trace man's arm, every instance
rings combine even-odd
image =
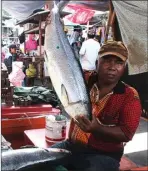
[[[139,124],[139,122],[141,114],[141,107],[140,100],[135,98],[132,101],[130,97],[125,103],[125,104],[119,117],[119,122],[117,126],[109,127],[111,126],[105,126],[100,123],[96,117],[95,118],[94,116],[92,121],[89,120],[84,116],[77,117],[76,120],[79,122],[76,122],[79,127],[85,132],[93,134],[96,138],[97,139],[101,139],[108,142],[127,142],[132,139],[133,135],[134,135]]]
[[[140,100],[138,99],[134,99],[131,101],[127,101],[124,106],[119,117],[119,122],[118,126],[113,127],[99,126],[98,125],[98,129],[94,130],[93,134],[97,137],[98,135],[102,137],[105,140],[124,142],[126,142],[130,141],[135,133],[137,128],[139,124],[141,113],[141,107]]]
[[[85,116],[79,116],[81,117],[76,117],[77,122],[76,123],[84,132],[91,133],[96,139],[100,139],[107,142],[127,142],[128,140],[124,133],[122,131],[119,126],[115,126],[109,127],[111,126],[105,126],[100,123],[96,117],[93,117],[93,118],[92,122],[88,120]]]
[[[85,42],[83,42],[82,46],[79,52],[79,53],[81,56],[85,55],[86,50],[86,46]]]
[[[128,139],[122,131],[120,127],[118,126],[108,127],[110,126],[104,126],[100,124],[98,124],[98,125],[92,132],[92,133],[97,139],[101,139],[100,138],[104,140],[104,141],[111,142],[127,142],[128,140]]]

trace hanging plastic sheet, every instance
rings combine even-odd
[[[147,46],[148,48],[147,42],[148,34],[147,30],[148,24],[148,8],[147,10],[148,5],[148,1],[112,1],[114,6],[117,17],[119,24],[123,41],[127,47],[129,52],[129,74],[132,75],[141,73],[148,72],[148,51]]]
[[[3,9],[9,13],[10,15],[18,20],[22,20],[26,18],[33,13],[34,10],[39,9],[43,7],[44,7],[45,3],[45,1],[44,0],[40,1],[23,1],[25,0],[19,1],[11,1],[13,0],[5,1],[6,0],[2,1],[2,9]]]

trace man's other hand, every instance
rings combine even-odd
[[[100,124],[98,122],[96,117],[94,115],[92,121],[90,121],[87,117],[83,115],[80,115],[75,117],[75,122],[83,131],[87,133],[92,133],[96,128],[97,130]]]

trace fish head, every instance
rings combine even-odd
[[[84,115],[86,116],[91,120],[90,106],[89,101],[80,100],[73,102],[70,100],[67,92],[64,86],[62,84],[61,91],[61,99],[62,105],[63,105],[66,112],[73,118],[76,118],[74,117],[80,115]]]
[[[91,116],[89,111],[90,111],[88,107],[90,105],[85,102],[79,101],[80,102],[73,103],[69,103],[68,106],[65,106],[65,109],[68,114],[73,118],[77,117],[75,116],[83,115],[87,117],[91,120],[91,117],[89,116]]]

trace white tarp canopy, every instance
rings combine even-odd
[[[44,0],[40,1],[22,1],[24,0],[20,1],[16,1],[10,0],[8,1],[2,1],[2,9],[3,9],[9,13],[12,17],[17,19],[18,20],[22,20],[26,18],[33,13],[33,11],[37,9],[41,9],[43,6],[44,8],[45,2]]]
[[[118,21],[123,41],[127,47],[129,52],[129,73],[130,75],[148,72],[148,43],[147,45],[148,39],[148,1],[112,1],[114,6]]]

